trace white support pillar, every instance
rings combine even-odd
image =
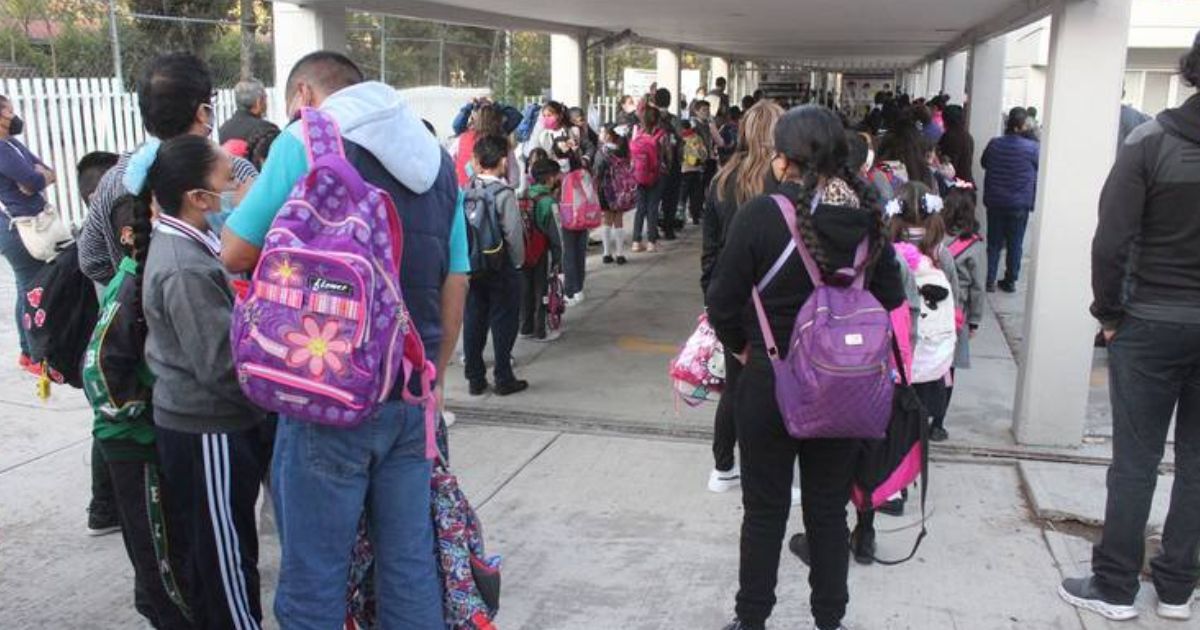
[[[952,104],[962,104],[966,101],[967,88],[966,84],[967,78],[967,67],[969,55],[965,50],[952,55],[946,59],[942,91],[948,95]]]
[[[656,48],[656,55],[657,59],[656,66],[658,87],[669,90],[672,98],[670,112],[678,113],[679,94],[681,78],[680,73],[680,54],[676,49]]]
[[[284,84],[293,66],[305,55],[320,50],[346,52],[346,11],[340,6],[315,5],[303,7],[293,3],[278,1],[271,4],[275,33],[288,35],[273,38],[276,92],[273,98],[268,99],[270,110],[269,117],[277,122],[285,122],[287,105],[284,101]]]
[[[726,79],[727,84],[726,91],[728,96],[730,88],[730,64],[726,59],[719,57],[712,57],[710,60],[710,74],[709,85],[705,86],[707,90],[715,87],[716,78],[722,77]]]
[[[746,62],[743,75],[744,79],[743,93],[753,95],[759,88],[759,84],[761,76],[759,68],[755,62]]]
[[[1014,434],[1021,444],[1076,446],[1082,440],[1093,355],[1092,332],[1097,328],[1087,309],[1090,300],[1090,244],[1097,220],[1096,210],[1103,183],[1114,159],[1121,87],[1125,64],[1132,0],[1096,0],[1058,4],[1053,14],[1036,211],[1034,216],[1032,260],[1024,322],[1024,340],[1015,407]]]
[[[930,62],[928,91],[927,96],[932,97],[941,93],[943,86],[945,61],[941,59]]]
[[[971,52],[971,83],[969,87],[969,131],[975,142],[973,173],[976,182],[982,185],[984,174],[981,164],[981,156],[988,142],[1000,133],[1002,125],[1006,64],[1007,40],[1004,35],[976,43]],[[986,221],[986,210],[981,202],[976,209],[982,225]]]
[[[917,75],[915,84],[915,88],[912,94],[913,99],[926,97],[929,84],[929,64],[923,63],[917,67]]]
[[[551,34],[551,98],[568,107],[586,107],[585,84],[586,59],[584,43],[580,37],[567,34]]]

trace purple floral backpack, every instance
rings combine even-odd
[[[842,282],[827,284],[817,264],[801,239],[796,225],[795,208],[785,196],[773,195],[792,236],[792,242],[753,291],[753,300],[774,374],[776,399],[789,434],[796,439],[827,438],[884,438],[891,414],[894,385],[892,374],[892,332],[889,313],[865,287],[865,265],[868,249],[866,237],[858,246],[853,269],[841,269],[835,274]],[[760,295],[794,251],[798,252],[815,289],[796,316],[786,358],[781,358]]]
[[[311,169],[295,186],[271,226],[247,292],[236,301],[232,327],[232,343],[240,384],[247,397],[258,406],[296,419],[345,428],[353,427],[371,417],[392,392],[399,378],[404,385],[415,372],[420,376],[419,395],[402,386],[405,402],[429,406],[431,383],[436,369],[425,357],[422,343],[405,306],[399,283],[403,236],[398,215],[389,194],[365,182],[344,156],[341,137],[334,121],[318,110],[305,108],[300,119]]]

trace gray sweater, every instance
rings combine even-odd
[[[233,294],[220,261],[200,241],[160,229],[155,232],[146,261],[143,282],[143,308],[148,328],[146,360],[156,378],[153,395],[154,424],[173,430],[190,433],[219,433],[240,431],[253,427],[261,418],[262,412],[250,404],[241,391],[234,371],[230,339],[230,328]]]

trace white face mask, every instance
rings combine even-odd
[[[873,149],[869,149],[867,155],[863,168],[864,171],[872,168],[875,162],[876,155]]]

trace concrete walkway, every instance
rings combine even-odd
[[[741,507],[738,492],[715,496],[704,489],[712,458],[706,437],[713,408],[675,410],[666,382],[666,362],[699,313],[697,230],[691,228],[662,254],[639,256],[624,268],[593,266],[584,305],[567,313],[567,334],[555,344],[518,344],[519,373],[534,384],[529,392],[506,399],[467,397],[459,366],[448,377],[449,398],[461,421],[451,429],[451,451],[463,486],[482,517],[490,550],[505,557],[503,609],[497,623],[504,630],[717,629],[731,617],[736,584]],[[916,560],[896,568],[852,566],[849,627],[861,629],[1087,629],[1108,627],[1060,602],[1054,590],[1062,576],[1086,572],[1088,530],[1067,518],[1069,526],[1047,525],[1033,510],[1015,464],[966,456],[964,451],[941,450],[931,473],[929,537]],[[141,628],[132,606],[131,571],[118,536],[90,538],[83,534],[89,489],[89,416],[80,391],[58,388],[49,404],[34,398],[32,380],[15,370],[15,334],[4,310],[0,310],[0,628]],[[984,377],[994,370],[1013,370],[1005,344],[986,330],[977,343],[978,374],[961,379],[950,426],[955,441],[967,446],[1010,447],[1004,391]],[[773,628],[811,628],[805,568],[784,551]],[[903,518],[880,517],[880,556],[901,557],[916,536],[915,502]],[[1024,470],[1027,484],[1042,484],[1037,507],[1051,513],[1063,479],[1096,478],[1096,468]],[[263,597],[268,611],[278,568],[278,543],[272,532],[262,533]],[[1125,628],[1184,628],[1157,620],[1146,606],[1143,619]],[[0,269],[0,305],[12,302],[11,275]],[[1083,490],[1091,497],[1100,491],[1091,480]],[[800,530],[798,509],[789,531]],[[1079,509],[1095,511],[1094,500]]]

